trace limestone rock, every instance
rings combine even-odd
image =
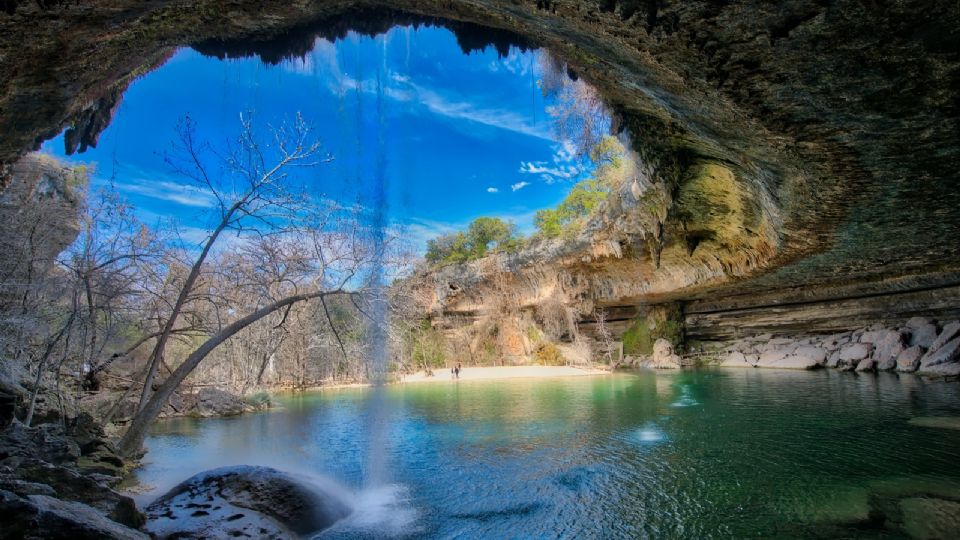
[[[932,318],[928,317],[915,316],[910,318],[905,324],[905,327],[914,330],[931,324],[935,325],[936,321]]]
[[[681,367],[681,359],[674,351],[671,342],[663,338],[658,338],[654,344],[653,348],[652,363],[654,368],[659,369],[677,369]]]
[[[9,538],[35,538],[71,540],[89,540],[102,539],[125,540],[146,540],[150,537],[143,533],[110,520],[91,507],[81,503],[61,500],[45,495],[35,495],[21,496],[9,491],[0,490],[0,520],[3,524],[2,536]]]
[[[217,417],[238,415],[247,411],[250,407],[239,397],[219,389],[213,388],[203,388],[197,393],[188,409],[188,414],[192,416],[205,417]]]
[[[881,333],[878,339],[874,343],[875,347],[872,357],[876,362],[876,369],[883,371],[888,371],[896,368],[896,357],[907,347],[902,333],[895,330],[889,330]]]
[[[938,331],[936,325],[932,323],[929,323],[914,327],[910,327],[911,336],[909,342],[909,346],[921,346],[925,349],[929,349],[936,339],[938,335]]]
[[[906,349],[899,354],[896,359],[897,371],[904,372],[913,372],[917,370],[920,364],[920,360],[924,353],[924,348],[918,345],[914,345]]]
[[[839,366],[840,358],[840,351],[836,350],[830,355],[827,361],[826,366],[832,368],[836,368]]]
[[[748,362],[746,356],[742,353],[738,351],[734,351],[727,355],[719,365],[723,367],[754,367],[753,363]]]
[[[960,376],[960,362],[955,362],[951,363],[947,363],[926,367],[922,365],[918,371],[921,375],[934,376],[955,377]]]
[[[851,343],[840,349],[839,357],[839,361],[853,365],[863,359],[867,358],[871,353],[873,348],[872,344],[862,343]]]
[[[216,469],[196,475],[177,486],[149,506],[146,510],[149,519],[146,529],[158,538],[209,538],[222,539],[242,537],[265,538],[295,538],[312,535],[329,527],[353,511],[343,499],[332,491],[310,486],[287,473],[266,467],[240,466]]]
[[[940,333],[928,349],[928,355],[935,353],[937,351],[960,334],[960,323],[956,321],[945,325]]]
[[[936,365],[954,362],[960,360],[960,338],[955,338],[936,349],[932,349],[925,354],[921,359],[920,369],[928,368]]]
[[[875,371],[877,363],[875,360],[867,358],[860,361],[854,370],[858,372],[862,372]]]
[[[826,363],[827,359],[828,351],[824,348],[812,345],[805,345],[797,348],[793,354],[798,357],[804,359],[817,365],[822,365]]]
[[[757,367],[775,367],[778,363],[787,358],[790,353],[786,350],[769,350],[761,354],[757,363]]]

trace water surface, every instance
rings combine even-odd
[[[333,479],[353,493],[358,509],[354,518],[323,534],[323,538],[383,537],[471,538],[802,537],[895,538],[903,535],[888,522],[901,519],[897,500],[907,496],[933,496],[960,500],[960,431],[909,422],[915,417],[960,416],[960,385],[886,374],[862,376],[851,373],[732,369],[554,379],[390,386],[380,407],[366,389],[349,389],[280,397],[281,410],[224,419],[164,421],[158,425],[147,440],[149,463],[136,473],[141,481],[156,488],[144,501],[198,471],[227,464],[265,464]],[[373,413],[386,427],[385,447],[372,450],[385,457],[387,485],[366,486],[370,424]]]

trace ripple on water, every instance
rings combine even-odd
[[[657,444],[668,440],[668,436],[656,424],[648,423],[627,433],[624,437],[626,441],[636,445],[640,445],[644,446]]]

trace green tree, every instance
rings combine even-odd
[[[485,217],[480,217],[471,222],[466,231],[442,235],[428,241],[425,257],[427,261],[434,264],[457,263],[481,258],[493,250],[509,250],[517,248],[521,242],[515,225],[497,218]]]

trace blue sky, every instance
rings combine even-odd
[[[462,53],[453,35],[445,29],[400,27],[373,39],[352,34],[335,44],[320,39],[309,56],[276,66],[263,65],[258,59],[226,60],[209,59],[190,49],[180,50],[168,63],[132,84],[96,148],[65,159],[95,165],[94,185],[111,180],[149,226],[175,221],[182,230],[202,230],[214,200],[188,181],[177,177],[163,161],[162,152],[169,148],[178,119],[187,114],[197,122],[199,137],[218,144],[237,132],[239,113],[253,110],[259,124],[277,124],[299,113],[316,129],[334,161],[322,167],[310,187],[312,194],[346,203],[370,204],[380,180],[374,175],[378,159],[384,161],[388,221],[404,227],[409,238],[420,243],[437,234],[463,228],[471,219],[485,214],[514,221],[524,233],[530,231],[535,210],[556,205],[582,172],[571,156],[570,145],[556,140],[545,101],[537,86],[537,53],[514,50],[502,60],[492,48],[467,56]],[[44,144],[43,151],[65,158],[62,136]]]

